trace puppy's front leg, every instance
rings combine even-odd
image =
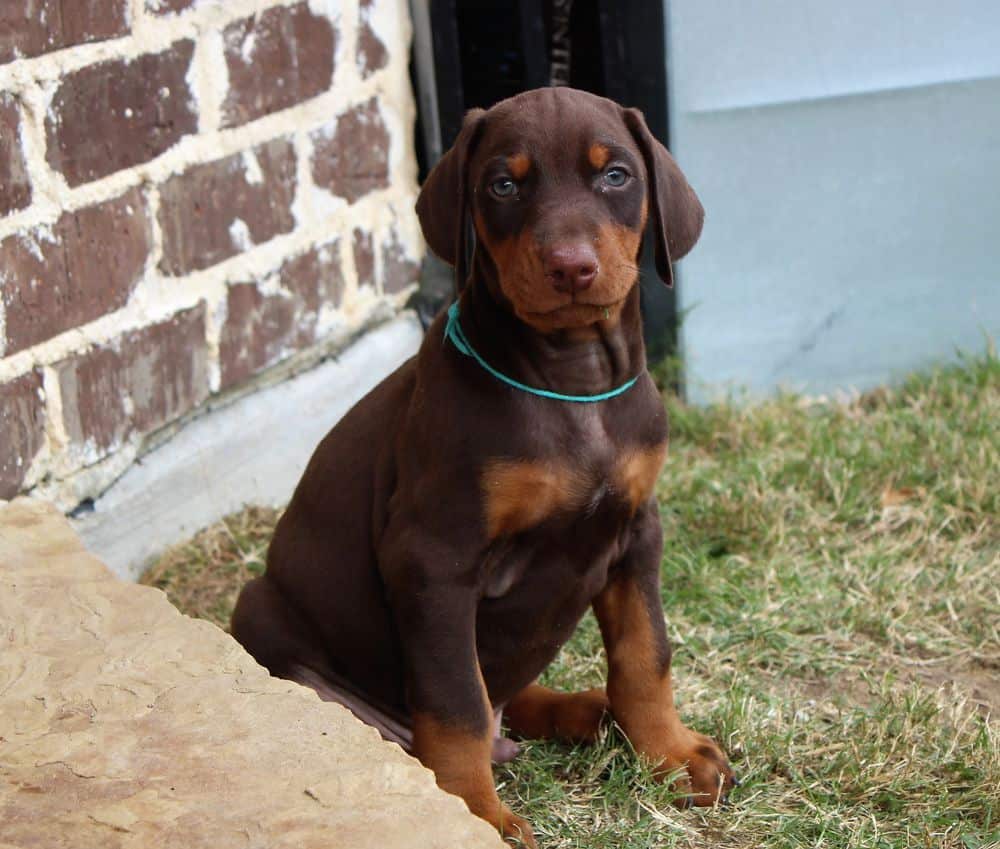
[[[412,553],[412,548],[408,554],[382,568],[407,667],[407,696],[413,723],[413,752],[423,764],[434,772],[439,787],[464,799],[472,812],[495,826],[504,837],[518,839],[525,846],[538,849],[529,824],[503,804],[496,793],[491,768],[493,713],[478,661],[475,631],[477,597],[474,587],[447,574],[447,569],[431,569]],[[455,559],[449,555],[443,563],[455,563]]]
[[[675,708],[671,678],[671,653],[664,622],[659,591],[659,573],[662,548],[662,534],[655,500],[649,500],[634,517],[629,544],[624,556],[613,568],[606,586],[593,603],[605,645],[608,663],[607,692],[613,715],[639,754],[651,760],[662,776],[683,767],[687,775],[679,787],[686,795],[686,803],[701,806],[711,805],[725,796],[733,785],[733,777],[726,756],[713,740],[684,726]]]

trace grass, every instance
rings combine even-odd
[[[675,681],[681,713],[690,725],[723,741],[743,781],[727,809],[682,812],[672,807],[670,790],[654,783],[613,726],[590,749],[532,742],[512,765],[494,770],[502,797],[531,821],[543,847],[567,849],[648,849],[652,847],[963,849],[1000,846],[1000,484],[1000,360],[991,352],[846,401],[831,402],[788,395],[754,405],[723,404],[698,409],[666,396],[672,423],[672,450],[658,487],[664,528],[663,601],[675,650]],[[260,570],[275,512],[250,508],[169,553],[144,579],[165,589],[181,610],[224,624],[240,583]],[[578,689],[602,683],[603,661],[595,622],[589,616],[545,676],[550,685]]]

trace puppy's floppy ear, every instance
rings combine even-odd
[[[484,110],[474,108],[466,114],[462,128],[454,144],[441,158],[430,172],[421,189],[416,204],[416,211],[425,238],[431,250],[443,260],[456,267],[456,282],[459,292],[466,282],[466,210],[468,202],[467,177],[467,165],[480,135]]]
[[[625,123],[642,152],[647,173],[655,242],[655,258],[658,275],[670,287],[673,283],[671,262],[679,260],[690,251],[700,236],[704,217],[703,207],[672,156],[649,130],[643,115],[638,109],[623,109]]]

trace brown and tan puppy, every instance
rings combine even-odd
[[[600,395],[638,377],[628,391],[598,403],[578,403],[537,396],[503,383],[444,338],[445,316],[433,323],[419,352],[354,407],[321,442],[276,530],[265,576],[245,586],[233,615],[232,633],[270,672],[311,686],[401,743],[435,772],[439,786],[464,798],[472,811],[532,847],[530,826],[501,803],[494,788],[490,760],[511,757],[517,746],[498,737],[500,712],[516,737],[592,740],[605,713],[610,713],[637,749],[664,773],[685,768],[684,791],[694,805],[710,805],[726,795],[734,781],[725,755],[712,740],[683,726],[673,703],[668,645],[659,591],[662,536],[653,488],[667,448],[667,415],[646,369],[636,281],[641,238],[650,217],[659,274],[669,285],[672,262],[690,251],[700,233],[704,211],[670,154],[651,136],[640,113],[579,91],[552,87],[523,94],[467,116],[460,137],[428,177],[416,208],[432,250],[458,268],[461,327],[471,345],[492,368],[528,386],[569,395]],[[607,688],[572,694],[555,692],[534,683],[591,606],[598,619],[608,660]]]

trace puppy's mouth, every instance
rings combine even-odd
[[[534,311],[525,311],[525,314],[534,317],[551,317],[570,312],[583,312],[588,310],[613,312],[621,308],[626,299],[610,300],[605,302],[599,301],[590,301],[572,298],[562,303],[549,309]]]
[[[534,311],[526,310],[516,310],[520,318],[527,323],[544,332],[587,327],[603,321],[617,319],[624,304],[623,300],[604,303],[591,302],[569,301],[554,308]]]
[[[506,279],[501,273],[500,286],[517,316],[523,321],[544,332],[555,330],[587,327],[603,321],[613,321],[618,318],[634,286],[624,284],[624,280],[600,278],[585,289],[572,292],[556,292],[548,281],[541,282],[533,275],[516,275]]]

